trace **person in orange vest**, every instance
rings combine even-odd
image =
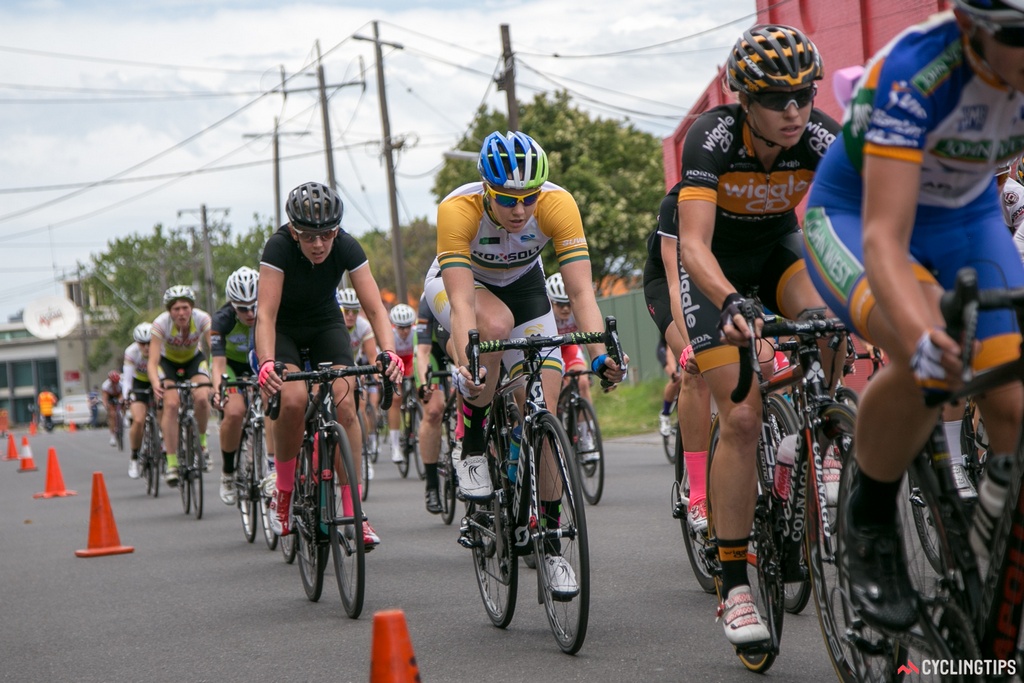
[[[57,396],[47,389],[44,389],[38,396],[39,413],[43,420],[43,425],[47,432],[51,432],[53,428],[53,423],[52,418],[54,405],[57,401]]]

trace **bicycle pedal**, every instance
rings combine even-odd
[[[771,654],[775,651],[770,640],[764,640],[742,645],[733,645],[737,656],[762,655]]]
[[[458,543],[463,547],[469,549],[480,548],[484,547],[482,541],[478,540],[474,540],[463,534],[458,539]]]

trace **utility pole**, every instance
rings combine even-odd
[[[515,92],[515,58],[511,47],[510,30],[508,24],[501,24],[502,49],[503,61],[503,71],[495,80],[497,84],[497,89],[505,92],[507,101],[509,129],[513,131],[519,131],[519,108]]]
[[[275,222],[274,226],[275,230],[283,225],[282,220],[281,211],[282,201],[281,196],[280,173],[279,138],[282,135],[288,135],[301,136],[308,135],[309,131],[293,132],[280,132],[278,127],[279,121],[275,116],[273,132],[271,133],[273,142],[273,173],[274,193],[275,215]],[[243,134],[243,138],[255,138],[266,137],[266,133],[260,134]]]
[[[395,273],[397,302],[406,303],[408,299],[403,260],[403,251],[398,217],[397,196],[393,152],[395,148],[391,135],[385,88],[383,64],[382,43],[397,49],[403,49],[402,45],[383,41],[379,39],[378,21],[373,21],[373,27],[376,62],[377,82],[383,133],[383,150],[387,175],[391,226],[393,266]],[[352,36],[358,40],[372,40],[361,36]]]
[[[329,187],[336,188],[334,168],[332,140],[330,129],[329,114],[324,72],[321,57],[319,39],[316,43],[318,65],[317,66],[317,77],[320,100],[327,170],[327,175]]]
[[[212,249],[207,218],[208,212],[206,204],[201,204],[199,210],[203,257],[204,261],[204,282],[206,311],[211,313],[215,310],[214,305],[214,285],[212,255]],[[229,214],[229,208],[218,208],[210,211],[222,212],[225,217]],[[194,209],[178,211],[178,218],[184,213],[196,213]]]

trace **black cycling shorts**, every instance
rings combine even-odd
[[[664,338],[669,327],[673,325],[673,321],[667,279],[663,278],[644,281],[644,296],[648,311],[653,321],[656,325],[662,338]]]
[[[333,365],[354,366],[354,362],[349,334],[343,321],[321,324],[314,328],[291,328],[285,331],[278,328],[276,332],[276,351],[275,360],[301,368],[300,349],[308,349],[311,369],[315,369],[319,363],[329,362]]]

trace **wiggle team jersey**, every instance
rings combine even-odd
[[[233,306],[229,303],[216,311],[213,316],[211,326],[211,356],[216,357],[224,357],[230,360],[244,365],[248,365],[248,356],[251,345],[251,336],[252,329],[239,319]]]
[[[648,254],[643,275],[644,284],[653,281],[667,278],[664,262],[661,253],[661,238],[666,237],[678,243],[678,196],[683,182],[679,182],[670,189],[661,202],[657,219],[657,225],[647,239],[647,250]]]
[[[209,314],[194,307],[187,328],[179,329],[174,323],[169,312],[164,312],[153,322],[151,336],[161,342],[161,353],[163,357],[174,363],[183,364],[193,359],[199,352],[199,344],[206,332],[211,329],[211,318]]]
[[[911,162],[921,166],[917,224],[925,227],[929,217],[948,218],[948,210],[966,207],[995,185],[993,169],[1024,150],[1024,95],[1002,84],[981,58],[966,44],[952,12],[943,12],[897,35],[882,51],[870,60],[847,109],[841,137],[843,154],[837,154],[817,180],[834,201],[860,205],[863,188],[861,174],[865,155]]]
[[[359,314],[352,328],[347,328],[350,339],[353,360],[358,364],[367,364],[369,361],[363,352],[363,348],[364,342],[368,339],[374,339],[375,337],[372,327],[368,320]]]
[[[795,209],[807,193],[820,160],[836,137],[840,126],[825,113],[813,108],[802,136],[795,146],[780,151],[771,168],[766,169],[756,155],[747,115],[739,104],[727,104],[712,109],[698,117],[686,135],[682,153],[682,176],[677,201],[700,200],[716,203],[716,219],[711,249],[716,256],[762,252],[799,227]]]
[[[476,182],[461,186],[448,195],[438,206],[437,256],[428,273],[427,278],[435,276],[438,271],[453,267],[471,268],[475,279],[486,284],[503,287],[520,279],[539,263],[541,250],[549,241],[553,242],[559,266],[582,259],[590,260],[578,206],[570,193],[554,183],[544,182],[532,215],[522,230],[513,234],[500,227],[487,212],[484,205],[484,183]]]

